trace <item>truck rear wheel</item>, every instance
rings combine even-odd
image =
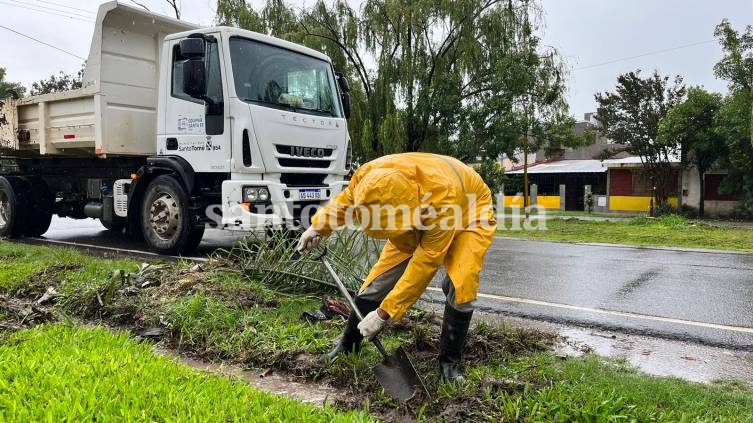
[[[30,188],[24,182],[17,178],[10,178],[0,177],[0,237],[15,238],[21,237],[27,229],[27,221],[30,209],[31,193]]]
[[[196,224],[196,220],[193,212],[190,207],[188,196],[180,182],[171,176],[163,175],[155,178],[149,185],[145,193],[141,213],[141,228],[147,242],[152,249],[163,254],[187,254],[196,249],[203,236],[204,228]]]
[[[23,178],[31,189],[31,203],[27,224],[24,235],[30,237],[38,237],[47,232],[51,224],[54,200],[45,181],[39,177]]]

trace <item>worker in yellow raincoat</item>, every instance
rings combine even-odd
[[[474,307],[485,253],[492,242],[496,227],[492,193],[478,174],[470,167],[451,157],[425,153],[405,153],[385,156],[365,164],[355,172],[348,187],[317,213],[299,241],[298,251],[305,252],[317,246],[322,239],[347,223],[350,217],[371,237],[387,240],[379,258],[356,297],[356,304],[365,316],[361,323],[352,312],[339,344],[327,357],[334,360],[339,353],[359,351],[363,337],[370,339],[382,330],[388,320],[399,321],[421,296],[443,263],[447,274],[442,285],[446,300],[439,355],[440,373],[444,380],[455,381],[462,378],[459,365]]]

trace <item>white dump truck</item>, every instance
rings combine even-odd
[[[269,225],[288,225],[307,220],[316,208],[344,189],[353,157],[346,122],[350,108],[348,80],[335,71],[329,58],[317,51],[269,36],[230,27],[203,28],[115,2],[100,5],[81,89],[32,97],[3,99],[0,111],[0,237],[42,236],[48,229],[53,215],[78,219],[98,218],[108,230],[127,229],[132,236],[142,236],[151,249],[166,254],[186,253],[198,246],[206,227],[246,231]]]

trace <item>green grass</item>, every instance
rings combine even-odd
[[[43,279],[45,270],[52,265],[82,265],[86,260],[84,256],[69,249],[59,249],[40,247],[4,242],[0,242],[0,291],[12,291],[28,285],[30,277],[39,276],[34,279]]]
[[[106,329],[48,325],[14,334],[0,349],[0,422],[56,421],[261,421],[366,421],[370,419],[363,413],[339,413],[330,409],[323,409],[261,392],[244,383],[196,372],[165,357],[157,356],[151,351],[151,345],[134,341],[126,333],[114,334]]]
[[[545,222],[546,230],[509,230],[499,231],[499,235],[527,239],[575,242],[588,242],[645,246],[654,246],[730,250],[748,252],[753,252],[753,230],[745,228],[736,228],[712,225],[671,215],[656,219],[641,217],[634,218],[629,221],[605,222],[551,219]],[[536,222],[534,226],[538,228],[544,222]]]
[[[360,355],[347,356],[330,367],[318,361],[317,355],[328,350],[344,325],[339,319],[312,324],[301,320],[301,313],[319,308],[321,293],[283,294],[246,277],[228,266],[205,266],[205,270],[189,271],[191,264],[180,264],[156,271],[161,285],[139,288],[143,275],[135,262],[94,259],[68,252],[84,267],[67,271],[54,310],[89,321],[114,322],[138,330],[156,325],[166,329],[162,345],[211,360],[239,364],[252,368],[273,368],[300,379],[325,381],[354,395],[334,404],[342,411],[368,409],[374,416],[396,419],[394,412],[419,420],[484,421],[753,421],[753,391],[741,384],[704,385],[642,374],[618,362],[592,357],[561,360],[550,353],[545,343],[551,338],[533,331],[479,324],[472,331],[466,353],[469,381],[457,387],[440,383],[436,369],[438,330],[430,314],[414,313],[410,324],[385,333],[384,342],[389,350],[402,345],[410,352],[435,401],[402,406],[382,393],[370,369],[381,359],[373,347],[366,345]],[[149,344],[139,344],[122,334],[113,335],[102,329],[85,329],[54,325],[9,335],[0,332],[0,421],[73,420],[124,420],[218,420],[268,420],[325,420],[341,418],[331,410],[315,411],[294,402],[277,402],[237,382],[196,374],[164,358],[152,356]],[[656,225],[686,227],[688,221],[666,218],[661,221],[633,220],[631,226]],[[24,269],[41,268],[30,259],[18,263]],[[20,246],[31,258],[38,247]],[[39,258],[54,253],[40,249]],[[263,403],[268,415],[256,410]],[[29,270],[19,271],[22,280]],[[359,413],[348,418],[363,419]],[[0,252],[9,245],[0,243]]]
[[[648,377],[617,361],[600,359],[594,356],[578,359],[561,360],[549,354],[542,354],[513,361],[504,366],[480,366],[471,373],[471,385],[481,386],[485,377],[501,381],[512,380],[522,385],[517,393],[504,393],[496,399],[497,416],[506,421],[550,421],[556,417],[557,421],[595,422],[600,421],[666,421],[679,422],[702,421],[753,422],[753,392],[739,383],[720,383],[710,386],[685,382],[677,379]],[[451,390],[447,395],[457,393]]]

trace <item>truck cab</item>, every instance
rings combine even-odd
[[[209,217],[221,216],[222,228],[246,230],[269,224],[276,225],[308,218],[314,208],[342,190],[345,184],[344,179],[351,166],[351,150],[345,118],[348,112],[347,83],[341,75],[336,74],[328,57],[311,49],[271,37],[235,28],[220,27],[174,34],[166,37],[162,51],[160,87],[160,105],[158,109],[157,156],[177,156],[185,160],[200,177],[222,177],[221,198],[206,211]]]
[[[204,28],[115,2],[100,5],[81,89],[33,97],[0,99],[0,237],[39,236],[47,232],[52,215],[79,219],[98,218],[107,229],[127,229],[131,236],[142,235],[151,249],[166,254],[188,253],[198,245],[206,228],[252,232],[261,228],[307,224],[316,209],[344,189],[353,159],[346,120],[350,107],[348,83],[326,55],[303,46],[258,33],[230,27]]]

